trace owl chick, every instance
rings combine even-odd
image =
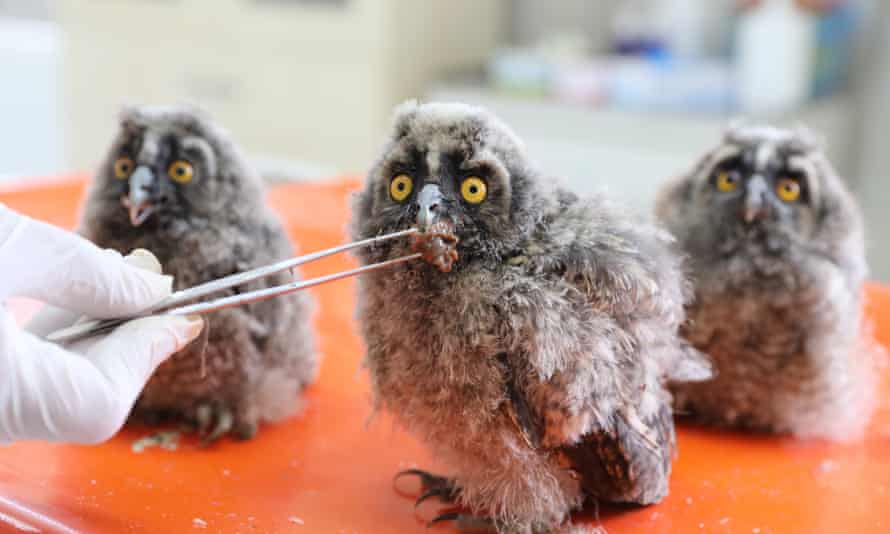
[[[706,382],[674,386],[677,409],[705,423],[763,431],[850,440],[860,435],[870,415],[873,390],[870,347],[861,341],[861,291],[866,268],[861,214],[847,190],[808,131],[736,125],[729,128],[721,144],[702,158],[689,174],[665,186],[659,194],[655,215],[672,231],[688,257],[696,294],[681,332],[692,344],[713,358],[717,378]]]
[[[419,500],[434,496],[466,506],[471,514],[438,516],[472,524],[481,519],[502,532],[542,531],[558,526],[587,499],[640,504],[658,503],[667,493],[675,444],[670,397],[663,380],[709,377],[707,363],[677,335],[687,291],[667,234],[630,218],[598,197],[583,200],[535,172],[526,157],[522,143],[506,125],[482,109],[459,104],[408,102],[396,110],[391,136],[354,206],[353,235],[362,238],[416,226],[424,233],[412,243],[390,241],[360,253],[364,264],[422,251],[425,258],[361,279],[358,316],[367,347],[366,364],[370,371],[376,407],[390,412],[454,470],[452,479],[415,470],[426,490]]]
[[[181,289],[293,256],[292,248],[279,220],[265,204],[262,184],[226,133],[201,112],[190,108],[144,107],[123,110],[120,119],[120,127],[109,154],[92,183],[85,206],[81,233],[99,245],[125,253],[141,247],[152,251],[175,280],[175,289]],[[313,303],[305,293],[301,293],[208,314],[206,346],[200,342],[175,355],[161,365],[138,400],[130,417],[151,421],[174,419],[194,424],[209,443],[226,434],[245,439],[255,435],[259,423],[280,420],[297,410],[301,390],[316,377],[318,364],[310,322]],[[242,290],[254,290],[291,281],[291,275],[283,274],[245,285]]]

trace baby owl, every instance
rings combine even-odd
[[[152,251],[175,280],[177,290],[293,256],[293,250],[279,220],[265,204],[262,183],[225,132],[201,112],[190,108],[142,107],[122,111],[119,132],[88,193],[81,232],[98,245],[126,253],[139,247]],[[312,303],[306,292],[212,313],[207,316],[206,343],[195,343],[161,365],[139,398],[130,416],[151,421],[170,418],[194,424],[209,442],[229,433],[238,438],[250,438],[256,433],[259,423],[280,420],[297,410],[301,390],[316,377],[318,364],[310,322]],[[291,282],[291,275],[285,273],[243,286],[245,291]]]
[[[702,357],[678,337],[687,290],[667,234],[630,218],[600,198],[581,199],[537,173],[526,158],[523,144],[506,125],[482,109],[460,104],[407,102],[396,110],[392,134],[355,202],[352,232],[359,239],[417,226],[422,233],[412,244],[388,242],[360,253],[363,264],[423,251],[426,258],[362,278],[358,315],[365,341],[376,407],[389,411],[449,465],[454,478],[439,477],[416,469],[426,492],[419,500],[434,496],[466,506],[472,515],[447,514],[436,518],[486,524],[501,531],[526,532],[555,528],[587,499],[640,504],[656,503],[666,495],[675,444],[670,395],[662,385],[665,379],[702,379],[711,375]]]
[[[860,435],[870,413],[873,390],[870,346],[861,340],[861,291],[866,269],[862,220],[857,206],[808,131],[737,125],[729,127],[721,144],[703,157],[688,174],[666,185],[658,195],[656,216],[673,232],[687,257],[696,291],[682,332],[691,344],[712,357],[717,376],[711,381],[673,386],[677,410],[705,423],[804,436],[851,439]]]

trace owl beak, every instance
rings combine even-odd
[[[440,188],[437,184],[426,184],[420,192],[417,198],[418,210],[416,220],[418,228],[423,232],[427,231],[436,221],[440,215],[443,198]]]
[[[746,224],[750,224],[756,220],[764,216],[766,211],[765,196],[768,188],[765,179],[759,175],[754,175],[747,183],[743,211],[743,219]]]
[[[135,227],[139,226],[143,223],[156,211],[156,207],[152,202],[152,193],[155,183],[154,173],[148,168],[144,166],[139,166],[134,170],[129,179],[129,194],[121,200],[123,204],[128,210],[131,224]]]

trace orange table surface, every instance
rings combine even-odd
[[[305,412],[299,417],[264,429],[250,442],[223,441],[205,450],[193,438],[183,438],[175,451],[155,447],[136,454],[130,445],[152,431],[145,428],[126,428],[112,441],[99,446],[77,446],[27,442],[0,449],[0,531],[17,532],[30,526],[48,532],[180,532],[196,530],[215,532],[329,532],[334,533],[425,532],[425,524],[413,513],[413,501],[394,492],[391,478],[396,471],[416,465],[442,471],[420,444],[383,414],[370,420],[368,377],[360,365],[363,349],[353,321],[354,281],[340,281],[313,290],[320,303],[316,321],[323,361],[320,380],[308,390]],[[856,445],[839,445],[684,428],[679,428],[679,454],[674,467],[670,496],[658,505],[632,510],[601,510],[598,521],[589,510],[575,520],[619,532],[890,532],[890,394],[883,376],[882,403],[865,439]],[[335,182],[279,186],[270,191],[270,199],[304,252],[344,242],[349,192],[358,186],[354,179]],[[72,228],[83,191],[82,180],[72,180],[0,194],[0,201],[29,215]],[[890,287],[868,286],[868,313],[883,344],[890,342]],[[310,276],[345,267],[353,261],[343,256],[310,265],[304,270]],[[446,523],[431,530],[445,532],[454,528]],[[435,510],[421,510],[428,517]]]

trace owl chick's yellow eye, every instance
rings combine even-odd
[[[128,178],[132,172],[134,168],[134,163],[132,159],[128,157],[121,157],[115,161],[113,167],[114,173],[116,178],[122,180]]]
[[[737,175],[728,171],[723,171],[718,174],[716,181],[716,186],[719,191],[724,192],[731,192],[737,189],[739,181]]]
[[[776,192],[779,198],[785,202],[793,202],[799,199],[801,193],[801,189],[800,185],[797,181],[790,178],[783,178],[778,181],[776,187]]]
[[[487,193],[487,185],[480,177],[472,176],[463,180],[461,187],[461,195],[465,201],[471,204],[478,204],[485,200]]]
[[[170,165],[168,169],[168,174],[170,178],[179,183],[187,183],[191,181],[194,175],[194,168],[189,162],[182,160],[177,160]]]
[[[390,184],[390,195],[394,201],[401,202],[408,198],[412,191],[413,187],[413,179],[404,173],[393,178]]]

